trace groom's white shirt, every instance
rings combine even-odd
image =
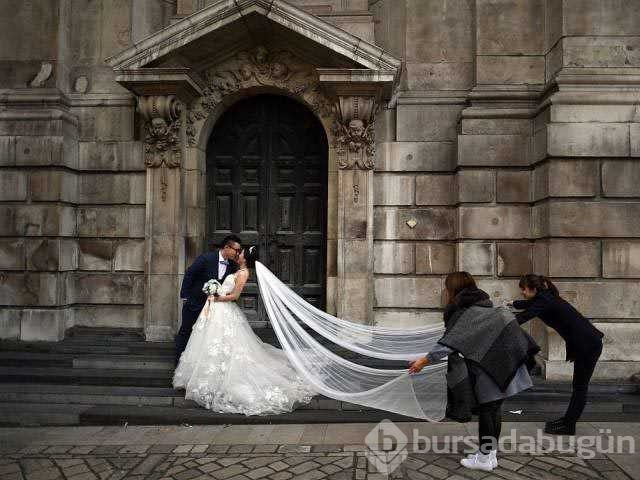
[[[225,275],[228,263],[228,262],[222,255],[220,250],[219,252],[219,256],[218,275],[218,280],[222,278]]]

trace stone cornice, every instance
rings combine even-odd
[[[182,47],[215,31],[224,26],[241,20],[244,15],[259,14],[291,31],[305,37],[319,45],[368,69],[388,71],[397,71],[402,62],[377,46],[369,43],[337,27],[282,0],[221,0],[187,17],[143,40],[126,50],[105,60],[115,70],[138,69]]]
[[[116,81],[131,91],[138,96],[161,95],[176,95],[183,100],[188,102],[202,95],[205,87],[205,83],[200,76],[188,68],[139,68],[137,69],[128,69],[116,70]]]

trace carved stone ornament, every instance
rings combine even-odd
[[[344,169],[359,168],[365,170],[374,168],[374,155],[375,151],[373,125],[373,119],[375,112],[375,102],[373,97],[351,96],[340,96],[335,106],[337,118],[333,126],[334,142],[339,168]]]
[[[302,98],[320,118],[330,118],[334,114],[331,103],[319,89],[317,77],[313,68],[297,60],[291,52],[284,50],[271,52],[262,45],[253,50],[241,52],[228,62],[202,73],[206,83],[203,97],[194,103],[187,115],[187,124],[186,133],[189,146],[197,145],[197,134],[207,116],[220,104],[225,96],[246,88],[262,86],[275,87]]]
[[[145,153],[145,165],[150,168],[161,168],[161,198],[165,202],[167,191],[167,181],[166,168],[172,168],[179,167],[181,163],[180,132],[181,121],[180,123],[181,104],[174,95],[167,96],[146,96],[138,98],[138,110],[145,119],[145,139],[144,143]]]

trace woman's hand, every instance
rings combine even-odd
[[[212,302],[212,303],[216,301],[216,297],[213,295],[209,295],[208,297],[208,301]]]
[[[411,365],[409,369],[409,373],[411,374],[420,372],[423,368],[429,364],[429,361],[427,357],[423,357],[411,363]]]

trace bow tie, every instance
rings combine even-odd
[[[219,262],[220,264],[229,265],[229,262],[225,260],[220,260]]]

